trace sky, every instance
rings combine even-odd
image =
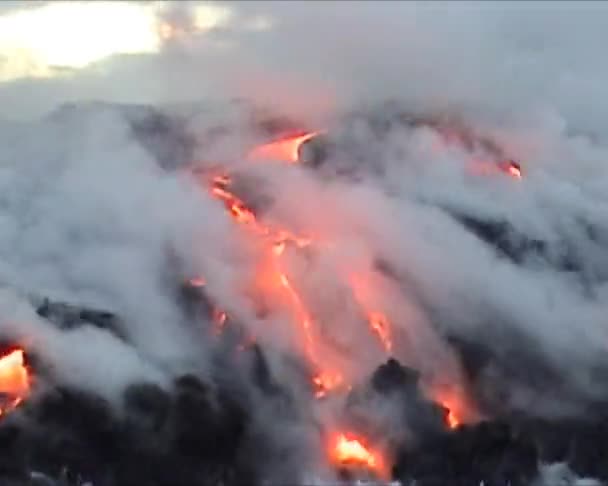
[[[288,110],[321,113],[346,105],[398,96],[409,103],[466,110],[495,119],[550,120],[559,125],[567,117],[570,130],[595,133],[608,125],[608,100],[604,95],[608,74],[602,54],[607,41],[608,4],[601,2],[278,2],[274,1],[220,2],[61,2],[13,1],[0,4],[0,100],[5,120],[38,117],[65,102],[92,100],[159,104],[246,96]]]

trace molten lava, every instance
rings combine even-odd
[[[198,288],[203,287],[206,285],[206,282],[204,278],[200,277],[196,277],[189,280],[189,282],[190,286]]]
[[[390,335],[390,325],[387,317],[383,314],[379,312],[372,312],[368,317],[369,323],[372,329],[378,336],[383,346],[387,353],[391,353],[393,348],[392,341]]]
[[[372,302],[372,297],[371,288],[374,286],[370,283],[372,280],[369,275],[363,275],[355,274],[350,276],[349,280],[352,292],[355,299],[365,314],[371,330],[378,338],[386,353],[391,354],[393,350],[393,344],[391,334],[390,322],[388,318],[384,313],[374,309]]]
[[[211,182],[211,194],[222,202],[236,221],[246,226],[258,235],[269,241],[269,254],[271,261],[260,267],[263,274],[258,279],[260,290],[273,288],[274,281],[278,283],[290,303],[300,328],[304,344],[304,353],[315,369],[319,370],[313,381],[316,396],[320,397],[343,382],[341,373],[325,369],[316,350],[317,346],[313,334],[313,320],[308,311],[304,301],[292,283],[280,260],[288,244],[298,248],[304,248],[312,243],[311,239],[298,237],[283,229],[276,229],[259,221],[253,211],[237,196],[229,190],[231,180],[228,176],[222,175],[213,178]],[[220,318],[216,315],[214,319],[220,330],[225,320],[225,314]],[[303,136],[289,141],[308,139]]]
[[[498,173],[503,173],[515,179],[522,179],[523,177],[521,166],[517,163],[511,160],[503,161],[497,164],[493,162],[489,162],[485,160],[479,160],[475,159],[470,162],[468,167],[474,174],[481,175],[490,175]]]
[[[329,455],[332,461],[337,465],[342,467],[349,466],[361,467],[375,472],[381,476],[384,472],[384,462],[381,456],[378,452],[373,451],[364,445],[363,441],[350,435],[348,436],[343,433],[339,433],[331,442]]]
[[[460,422],[452,410],[448,409],[447,416],[446,418],[448,426],[452,429],[453,429],[457,428],[460,424]]]
[[[448,389],[441,387],[436,387],[429,390],[428,391],[431,398],[445,408],[446,412],[445,419],[445,423],[450,429],[454,429],[464,423],[474,422],[480,418],[476,409],[462,389],[451,387]]]
[[[212,319],[215,325],[215,329],[217,334],[220,334],[222,331],[225,323],[227,319],[227,315],[226,312],[220,310],[214,309],[212,315]]]
[[[299,162],[299,150],[302,144],[318,135],[321,132],[306,132],[306,133],[288,137],[255,147],[246,157],[251,160],[262,160],[285,161],[291,163],[295,163]]]
[[[256,222],[255,214],[238,198],[226,189],[231,180],[226,176],[219,176],[213,179],[213,184],[211,189],[213,196],[224,202],[225,207],[229,210],[233,217],[240,223],[247,223],[252,224]]]
[[[293,302],[295,311],[297,313],[303,329],[306,341],[306,353],[312,362],[316,362],[317,360],[314,346],[314,342],[311,331],[312,321],[297,291],[294,289],[286,275],[283,273],[279,275],[281,283],[287,292]]]
[[[341,373],[321,372],[313,377],[312,383],[313,381],[314,391],[315,397],[320,399],[326,396],[330,391],[338,389],[344,383],[344,379]]]
[[[29,373],[24,361],[24,351],[21,349],[17,349],[6,354],[0,358],[0,393],[2,396],[2,401],[0,401],[0,415],[3,415],[17,407],[29,393],[30,387],[30,380]]]
[[[516,163],[512,161],[509,161],[506,165],[505,172],[511,176],[515,178],[520,179],[522,178],[522,174],[521,167]]]
[[[234,220],[267,244],[253,282],[254,302],[263,308],[269,303],[279,301],[289,308],[297,325],[296,334],[304,356],[314,371],[311,379],[315,397],[322,398],[332,392],[349,390],[351,386],[344,369],[336,369],[335,363],[330,363],[322,345],[323,333],[317,328],[320,322],[310,312],[305,299],[289,271],[285,257],[287,248],[303,249],[315,243],[312,239],[296,236],[284,228],[277,228],[259,219],[254,211],[231,190],[231,178],[227,175],[216,175],[209,180],[211,195],[222,202]],[[362,271],[343,271],[339,271],[350,289],[351,297],[364,315],[369,326],[371,336],[375,336],[386,353],[392,354],[394,345],[389,316],[381,310],[384,294],[373,273]],[[341,467],[352,466],[366,469],[382,476],[385,471],[385,462],[380,454],[366,446],[363,439],[344,433],[335,433],[330,444],[329,455],[331,462]],[[316,131],[278,140],[256,148],[248,155],[251,160],[280,160],[294,163],[298,161],[298,150],[303,143],[315,136]],[[431,389],[431,396],[446,408],[446,424],[453,429],[467,418],[466,401],[457,393],[434,393]],[[220,332],[226,321],[226,313],[216,310],[213,317],[216,327]],[[506,172],[515,177],[522,175],[519,166],[510,160]],[[206,285],[203,278],[191,280],[192,285]],[[492,170],[497,171],[497,164],[491,164]]]

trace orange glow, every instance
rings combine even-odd
[[[316,391],[316,396],[321,397],[341,383],[343,379],[339,372],[329,372],[320,365],[320,361],[316,351],[316,345],[313,333],[313,320],[308,311],[304,302],[280,264],[280,258],[289,244],[301,249],[313,243],[311,239],[298,237],[283,229],[277,230],[257,220],[255,213],[247,207],[245,203],[229,190],[231,179],[225,175],[215,176],[211,181],[211,194],[224,202],[226,207],[237,222],[245,225],[260,236],[269,240],[270,260],[268,264],[260,266],[262,273],[256,279],[258,291],[269,290],[275,287],[275,282],[282,288],[289,300],[302,333],[304,345],[304,353],[315,368],[322,370],[313,380]],[[226,318],[224,313],[221,317],[216,316],[215,321],[219,323],[220,330]],[[302,136],[290,141],[306,140]]]
[[[24,352],[20,348],[7,354],[0,358],[0,394],[6,396],[6,401],[0,404],[0,415],[3,415],[17,407],[29,393],[30,387],[30,381],[29,374],[24,362]]]
[[[211,191],[215,197],[223,201],[227,209],[228,209],[238,222],[243,223],[251,223],[255,222],[255,216],[251,210],[245,206],[245,204],[228,191],[220,187],[214,186]]]
[[[302,144],[318,135],[321,132],[308,132],[299,135],[281,139],[262,145],[256,147],[248,154],[247,158],[251,160],[264,160],[283,161],[296,164],[299,160],[299,149]]]
[[[326,372],[316,375],[313,379],[313,384],[315,388],[315,398],[322,398],[326,396],[329,392],[341,386],[344,381],[343,376],[339,373],[333,373]]]
[[[460,424],[460,422],[456,416],[453,411],[448,409],[447,418],[447,423],[450,428],[453,429],[457,428]]]
[[[373,306],[370,304],[371,300],[370,283],[371,279],[369,275],[365,278],[362,278],[361,275],[351,275],[350,280],[350,284],[353,294],[359,305],[363,309],[372,332],[377,335],[381,344],[386,352],[390,354],[393,349],[393,344],[391,334],[390,322],[387,316],[383,313],[376,310],[368,310]]]
[[[387,353],[391,352],[393,347],[392,342],[390,335],[390,325],[387,317],[383,314],[379,312],[372,312],[368,317],[369,322],[372,329],[378,336],[381,342]]]
[[[521,169],[516,165],[512,163],[508,166],[507,170],[508,174],[515,178],[519,179],[523,178],[522,177]]]
[[[216,334],[220,334],[223,330],[225,323],[227,319],[227,315],[226,312],[220,310],[214,309],[213,311],[212,318],[213,322],[215,325],[215,330]]]
[[[470,402],[463,390],[455,388],[450,388],[449,390],[436,388],[430,390],[430,396],[435,402],[440,404],[447,410],[446,419],[446,424],[449,428],[454,429],[464,423],[468,423],[477,419],[475,408]]]
[[[189,280],[189,284],[193,287],[198,287],[196,288],[204,287],[206,284],[206,282],[204,278],[202,277],[197,277]]]
[[[210,194],[216,199],[222,202],[233,220],[241,225],[244,232],[258,238],[262,244],[259,261],[252,282],[246,289],[247,296],[253,296],[254,308],[263,317],[275,305],[292,317],[293,329],[298,349],[313,371],[311,379],[314,396],[320,400],[331,394],[344,393],[352,387],[351,372],[348,366],[337,365],[333,359],[340,356],[327,355],[333,342],[324,340],[329,334],[323,326],[326,322],[324,316],[318,317],[311,301],[307,302],[306,283],[296,278],[289,265],[298,261],[287,258],[295,256],[292,251],[320,244],[319,234],[314,239],[301,237],[274,223],[269,224],[257,215],[233,190],[231,176],[223,174],[208,179]],[[386,294],[387,287],[383,287],[380,277],[369,266],[364,270],[349,267],[338,270],[349,289],[359,317],[358,324],[365,326],[363,316],[367,323],[372,344],[378,341],[387,354],[392,354],[399,341],[391,328],[391,320],[396,318],[397,308],[385,308],[389,301]],[[388,470],[386,459],[376,450],[371,450],[362,438],[345,433],[333,433],[328,451],[331,462],[336,465],[362,467],[382,478]],[[315,132],[287,138],[258,147],[248,155],[252,159],[297,162],[300,145],[315,136]],[[473,408],[469,407],[465,396],[459,390],[431,390],[431,398],[446,407],[446,425],[453,428],[470,419]],[[215,329],[221,332],[227,320],[226,312],[215,310],[213,314]],[[483,162],[479,167],[496,172],[500,166]],[[205,285],[204,279],[193,279],[193,284]],[[238,349],[244,349],[248,344],[242,343]]]
[[[362,440],[358,439],[351,435],[347,436],[346,434],[340,433],[332,440],[330,447],[330,458],[337,466],[353,466],[364,467],[377,473],[383,476],[384,464],[381,455],[377,452],[371,450],[363,444]]]
[[[469,165],[469,167],[475,174],[482,175],[488,175],[500,172],[504,173],[516,179],[522,179],[523,177],[522,171],[519,165],[513,161],[504,161],[497,164],[491,162],[479,160],[472,160]]]
[[[286,245],[284,241],[278,241],[273,244],[272,250],[275,255],[278,256],[282,255],[286,247]]]

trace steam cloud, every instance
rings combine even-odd
[[[167,46],[156,58],[108,61],[110,80],[88,71],[68,80],[20,81],[0,87],[0,103],[26,114],[40,113],[54,104],[81,98],[118,99],[159,105],[185,138],[170,140],[147,133],[137,137],[132,126],[158,116],[150,107],[76,103],[32,121],[3,124],[0,134],[0,281],[6,286],[0,297],[3,333],[28,338],[67,383],[117,398],[126,384],[144,378],[162,383],[185,369],[210,374],[212,345],[187,322],[174,298],[171,255],[176,255],[182,269],[213,282],[213,297],[266,343],[290,353],[289,326],[278,316],[269,328],[240,290],[241,283],[254,274],[260,248],[233,225],[219,204],[181,172],[163,170],[159,165],[219,161],[227,167],[256,134],[251,131],[247,113],[234,105],[202,103],[174,106],[177,101],[241,96],[298,119],[338,130],[352,110],[373,111],[387,99],[421,115],[447,115],[463,119],[479,133],[493,138],[524,166],[526,178],[518,183],[500,177],[472,178],[464,168],[468,154],[458,148],[433,151],[438,135],[427,127],[386,129],[380,140],[364,121],[345,131],[354,146],[366,147],[361,164],[337,154],[322,176],[303,167],[251,166],[244,170],[260,179],[274,202],[264,216],[297,230],[317,232],[334,245],[311,270],[293,261],[295,275],[317,314],[325,317],[324,332],[341,347],[359,351],[348,372],[355,381],[364,380],[385,357],[345,304],[334,269],[372,271],[378,260],[388,263],[393,279],[374,272],[379,300],[406,341],[398,358],[434,380],[459,383],[463,372],[448,337],[485,344],[516,368],[525,358],[549,364],[566,382],[564,390],[536,392],[512,382],[505,408],[533,410],[540,415],[578,413],[582,404],[607,392],[595,379],[599,362],[604,367],[608,337],[605,320],[608,268],[606,208],[608,109],[603,93],[608,77],[595,51],[606,43],[606,5],[596,2],[572,5],[545,3],[455,4],[303,2],[222,2],[234,12],[225,25]],[[34,313],[26,298],[32,294],[108,309],[123,317],[132,346],[99,330],[81,329],[67,333],[52,329]],[[509,223],[515,233],[544,242],[547,259],[535,255],[517,264],[504,258],[455,220],[453,213]],[[209,143],[204,135],[214,125],[230,128],[219,142]],[[187,4],[165,18],[190,25]],[[280,358],[269,359],[277,376],[290,374]],[[167,84],[141,86],[142,79],[163,79]],[[27,100],[19,94],[35,86],[37,95]],[[304,463],[319,462],[311,446]],[[351,177],[345,179],[331,167],[347,168]],[[258,420],[270,429],[270,418],[260,411]],[[291,444],[290,433],[283,430],[282,444]],[[565,260],[574,262],[568,272],[559,263]]]

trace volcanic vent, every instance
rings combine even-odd
[[[55,181],[39,178],[29,157],[6,174],[7,229],[15,225],[15,243],[3,249],[1,308],[4,312],[0,361],[0,439],[5,451],[0,472],[4,484],[136,485],[348,484],[364,479],[379,483],[479,485],[573,484],[581,476],[608,480],[606,353],[600,298],[607,268],[604,222],[583,202],[570,208],[562,199],[564,181],[553,180],[555,191],[537,186],[537,175],[490,132],[451,118],[416,115],[387,106],[364,113],[348,113],[322,128],[242,117],[216,126],[142,107],[92,105],[61,110],[31,129],[37,149],[48,154]],[[45,136],[49,129],[58,134],[94,127],[93,131],[59,149]],[[30,195],[21,214],[13,186]],[[110,147],[117,147],[114,157],[96,158]]]

